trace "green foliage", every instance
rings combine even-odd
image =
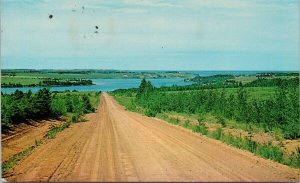
[[[66,128],[69,128],[70,124],[71,123],[67,122],[62,125],[58,127],[56,126],[51,126],[50,129],[47,134],[47,138],[50,139],[54,139],[57,134],[58,133],[62,131]]]
[[[300,152],[300,147],[294,156],[292,155],[284,154],[284,153],[279,147],[271,145],[271,143],[263,144],[259,144],[256,142],[248,138],[243,139],[239,137],[235,137],[230,134],[228,135],[224,135],[224,133],[221,139],[224,143],[229,144],[240,149],[243,149],[251,152],[267,159],[269,159],[280,163],[289,165],[295,167],[300,167],[300,160],[299,156]]]
[[[200,116],[200,118],[199,116],[197,120],[199,124],[203,122],[204,118],[205,117]]]
[[[279,87],[283,85],[288,86],[292,86],[296,87],[299,86],[299,79],[297,77],[289,78],[291,79],[274,78],[269,78],[259,77],[259,78],[251,82],[246,84],[245,86],[250,87],[269,87],[275,86]]]
[[[257,142],[254,141],[248,138],[247,137],[244,141],[243,149],[247,150],[253,153],[255,153],[258,146]]]
[[[2,95],[1,108],[1,124],[5,127],[11,124],[18,124],[24,122],[29,119],[36,119],[47,118],[47,117],[64,115],[69,112],[79,114],[77,115],[82,115],[86,113],[95,111],[94,105],[97,105],[99,101],[99,97],[97,94],[88,96],[80,92],[76,92],[75,94],[69,92],[66,94],[64,93],[60,94],[56,92],[52,95],[49,90],[44,88],[40,90],[34,95],[30,90],[28,93],[24,93],[18,90],[16,90],[14,94],[8,95],[9,94]],[[93,100],[93,106],[91,101],[91,100]]]
[[[224,117],[220,116],[217,116],[217,123],[221,124],[223,128],[224,127],[226,126],[226,125]]]
[[[8,160],[6,162],[2,163],[2,174],[5,174],[6,173],[16,165],[18,161],[19,161],[26,156],[32,152],[35,148],[41,144],[41,141],[38,141],[36,140],[34,145],[19,153],[13,156]]]
[[[225,128],[227,120],[233,120],[245,124],[252,124],[260,127],[267,131],[271,131],[279,128],[284,134],[285,138],[295,139],[300,137],[300,127],[298,124],[300,123],[299,110],[299,90],[292,84],[288,84],[293,80],[288,80],[284,82],[277,82],[278,88],[272,88],[272,90],[265,90],[272,93],[267,99],[256,97],[259,93],[261,89],[259,87],[255,88],[247,88],[243,86],[239,86],[233,90],[231,89],[202,89],[189,91],[166,92],[161,89],[151,88],[146,80],[142,80],[140,87],[137,92],[136,104],[147,110],[146,114],[153,116],[158,113],[175,111],[173,112],[192,114],[199,114],[199,118],[198,121],[202,121],[205,113],[210,113],[216,115],[218,124],[219,123]],[[134,93],[133,89],[130,93]],[[179,87],[172,87],[175,89]],[[152,89],[147,89],[148,87]]]
[[[65,113],[72,111],[69,109],[68,111],[68,107],[67,102],[64,98],[60,97],[53,97],[52,101],[51,102],[51,112],[52,110],[53,114],[58,115],[62,115],[67,114]]]
[[[156,111],[150,109],[146,109],[145,114],[146,116],[151,117],[155,117],[157,113]]]
[[[217,140],[220,140],[221,139],[223,134],[223,130],[221,128],[217,128],[212,134],[210,134],[211,137]]]
[[[178,118],[169,118],[167,121],[172,124],[178,125],[180,121],[179,120]]]
[[[208,131],[205,125],[196,125],[192,127],[192,131],[195,132],[199,133],[203,135],[207,135],[208,133]]]
[[[83,95],[82,100],[83,104],[83,108],[84,112],[83,110],[84,113],[93,112],[95,111],[95,107],[94,109],[91,104],[88,96],[87,95]]]
[[[136,97],[139,99],[147,98],[153,90],[154,88],[150,81],[147,82],[145,78],[141,80],[141,83],[138,89]]]
[[[189,80],[195,82],[199,84],[224,84],[226,80],[234,79],[234,76],[232,75],[216,75],[212,76],[197,76]]]
[[[10,124],[17,124],[23,122],[27,119],[31,119],[38,118],[47,117],[52,114],[51,113],[50,104],[51,106],[51,96],[50,92],[46,89],[42,89],[36,94],[34,96],[30,90],[27,94],[22,92],[18,90],[16,90],[14,94],[8,95],[2,95],[2,100],[1,105],[2,109],[1,114],[2,118],[1,119],[1,124],[5,126],[9,125]]]
[[[223,135],[222,140],[224,142],[227,144],[229,144],[233,146],[238,148],[242,148],[243,146],[243,139],[238,137],[232,136],[234,135],[228,134],[230,135]]]
[[[296,155],[294,156],[296,156],[296,160],[295,163],[296,167],[300,167],[300,147],[298,147],[296,151]]]
[[[190,127],[190,121],[189,120],[185,120],[183,126],[183,127],[188,128]]]
[[[281,148],[273,146],[269,143],[267,144],[261,145],[257,147],[256,153],[265,158],[273,160],[277,162],[282,162],[283,158],[283,152],[279,149]]]
[[[80,114],[76,113],[74,113],[71,115],[70,122],[78,122],[80,117]]]
[[[130,111],[136,111],[137,106],[136,105],[133,99],[131,99],[129,103],[130,104],[126,106],[126,109]]]
[[[35,107],[37,115],[40,117],[49,116],[47,115],[51,114],[50,103],[51,105],[51,94],[49,90],[45,88],[40,90],[39,90],[35,96],[34,101],[35,99]]]
[[[115,99],[119,104],[123,105],[126,109],[127,110],[131,111],[138,112],[137,106],[133,97],[131,97],[125,94],[124,96],[120,96],[120,95],[114,93],[113,95]]]

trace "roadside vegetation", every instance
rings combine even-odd
[[[18,161],[19,161],[23,158],[28,155],[37,147],[41,144],[41,141],[36,141],[34,145],[19,153],[10,158],[8,161],[2,163],[2,174],[5,174],[6,173],[16,165]]]
[[[36,120],[38,121],[42,119],[62,117],[67,120],[60,125],[52,125],[43,140],[34,142],[36,143],[23,151],[15,155],[8,160],[2,163],[2,173],[5,174],[11,169],[23,158],[32,152],[38,146],[43,143],[42,141],[46,139],[53,139],[60,132],[67,128],[73,123],[84,121],[83,115],[87,113],[94,112],[96,107],[99,103],[99,96],[101,92],[78,92],[74,91],[72,92],[68,91],[64,92],[51,92],[45,88],[40,90],[35,94],[30,91],[26,93],[17,90],[12,94],[1,94],[1,117],[2,133],[4,133],[13,125],[17,125],[25,122],[29,120]]]
[[[250,138],[238,136],[228,133],[224,133],[223,128],[229,127],[238,128],[246,130],[250,133],[254,131],[262,131],[266,133],[276,133],[283,139],[300,139],[299,112],[299,79],[294,77],[290,78],[284,78],[271,78],[266,81],[263,78],[242,84],[235,84],[234,87],[229,87],[228,84],[219,84],[221,83],[189,86],[175,87],[154,88],[150,82],[143,79],[138,89],[124,90],[117,90],[111,93],[119,103],[123,105],[129,110],[142,113],[148,116],[161,118],[175,125],[180,125],[193,131],[221,141],[232,146],[249,151],[262,157],[273,160],[280,163],[295,167],[300,167],[300,148],[291,154],[284,152],[278,145],[274,145],[269,142],[265,143],[259,143]],[[198,116],[198,124],[195,124],[188,120],[182,121],[177,118],[170,118],[165,114],[176,113]],[[220,127],[212,131],[208,130],[205,122],[213,118]]]
[[[68,122],[77,122],[81,116],[87,113],[95,111],[95,107],[99,101],[99,96],[100,92],[51,92],[45,88],[40,90],[35,94],[30,91],[24,93],[21,91],[17,90],[12,94],[1,94],[1,124],[3,129],[9,128],[10,125],[16,125],[27,121],[31,119],[36,120],[48,118],[53,118],[61,116],[65,116],[68,117]]]

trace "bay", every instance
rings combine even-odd
[[[95,85],[83,86],[60,86],[46,87],[51,91],[64,91],[68,90],[73,91],[73,90],[82,91],[112,91],[118,89],[138,88],[139,84],[140,86],[141,79],[92,79],[92,80]],[[165,79],[146,79],[151,81],[151,82],[155,87],[170,86],[174,85],[181,86],[192,84],[189,82],[184,82],[184,78],[167,78]],[[26,92],[30,90],[34,93],[35,93],[40,89],[45,88],[43,87],[15,87],[13,88],[1,88],[1,91],[5,94],[9,94],[13,93],[17,90],[21,91]]]

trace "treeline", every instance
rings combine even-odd
[[[169,111],[182,112],[190,114],[197,114],[200,116],[206,113],[211,113],[221,119],[221,121],[225,119],[233,119],[240,123],[255,124],[263,128],[267,131],[276,129],[280,129],[286,138],[292,139],[300,137],[299,112],[299,95],[297,87],[291,87],[283,82],[279,83],[274,96],[264,100],[252,98],[243,86],[239,86],[238,90],[233,93],[228,93],[225,89],[221,90],[209,90],[201,88],[199,90],[191,91],[163,92],[159,89],[155,89],[150,82],[143,80],[136,94],[136,103],[146,109],[146,114],[149,116],[153,116],[164,111]],[[119,94],[127,92],[119,90]]]
[[[92,80],[80,79],[71,80],[53,79],[43,79],[45,80],[41,81],[37,84],[29,84],[11,83],[2,83],[1,86],[4,87],[28,87],[45,86],[74,86],[89,85],[93,85],[93,84]]]
[[[226,81],[229,80],[234,79],[234,76],[232,75],[214,75],[212,76],[195,76],[194,78],[190,79],[185,79],[185,81],[189,81],[194,82],[198,84],[222,84]]]
[[[1,122],[2,126],[6,127],[12,124],[18,124],[30,119],[42,119],[48,117],[52,117],[64,114],[71,111],[75,116],[74,118],[78,117],[83,114],[94,111],[94,109],[91,104],[87,95],[79,96],[74,96],[69,94],[63,95],[56,94],[52,95],[50,91],[45,88],[40,90],[34,95],[30,90],[27,93],[17,90],[12,94],[1,94],[2,101],[1,102]]]
[[[40,85],[45,86],[66,86],[83,85],[93,85],[93,84],[92,80],[81,79],[73,80],[68,80],[52,79],[47,79],[43,80],[40,84]]]
[[[271,87],[275,86],[280,87],[280,86],[293,87],[298,87],[299,85],[299,79],[298,77],[296,78],[285,79],[279,78],[268,79],[266,78],[259,78],[249,83],[245,84],[246,87]]]
[[[37,84],[28,84],[26,85],[18,83],[12,83],[8,82],[10,83],[1,83],[1,87],[11,88],[14,87],[26,87],[24,86],[28,87],[32,87],[41,86]]]
[[[238,88],[243,86],[246,87],[279,87],[283,85],[289,87],[298,87],[299,85],[299,78],[292,78],[288,79],[276,78],[269,79],[263,78],[258,78],[258,79],[251,82],[243,85],[241,82],[239,82],[232,80],[225,80],[224,83],[212,83],[204,85],[202,84],[195,84],[183,86],[177,86],[175,85],[167,87],[162,87],[155,89],[158,91],[182,91],[195,90],[208,89],[229,88]]]

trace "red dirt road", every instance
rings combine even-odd
[[[17,165],[6,179],[13,181],[273,181],[300,181],[300,169],[295,169],[254,156],[250,153],[233,148],[222,143],[193,133],[179,127],[171,125],[158,119],[150,118],[131,112],[126,111],[105,93],[101,97],[101,104],[96,113],[87,115],[87,122],[73,124],[71,127],[58,134],[56,138],[39,147]]]

